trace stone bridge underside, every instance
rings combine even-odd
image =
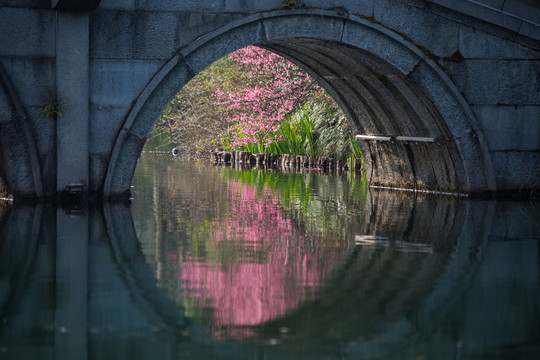
[[[370,182],[375,185],[472,193],[515,192],[540,187],[540,7],[526,1],[492,2],[399,0],[328,1],[299,1],[286,9],[282,1],[219,1],[210,3],[130,0],[103,0],[93,12],[56,11],[43,1],[0,1],[0,35],[0,164],[5,183],[14,196],[54,198],[69,183],[81,183],[90,196],[110,198],[128,194],[140,151],[157,118],[174,96],[190,79],[219,58],[242,47],[255,44],[289,58],[319,81],[343,109],[355,134],[434,138],[435,143],[360,141]],[[42,110],[51,93],[67,104],[61,117],[46,116]],[[515,5],[514,12],[508,12],[508,4]]]

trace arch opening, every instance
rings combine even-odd
[[[256,45],[278,54],[290,60],[312,76],[327,90],[345,113],[354,132],[359,135],[383,135],[391,137],[420,138],[434,139],[434,142],[402,141],[379,142],[375,141],[360,142],[365,161],[368,178],[372,185],[470,193],[496,191],[490,159],[482,133],[470,108],[447,76],[420,50],[403,38],[387,29],[360,18],[346,19],[335,15],[317,18],[309,14],[294,14],[277,12],[262,19],[254,16],[206,35],[178,52],[153,79],[136,102],[126,120],[114,148],[104,186],[105,198],[121,194],[129,189],[136,162],[144,143],[140,141],[150,133],[158,117],[180,88],[198,73],[226,54],[249,45]],[[289,17],[303,18],[298,24],[298,29],[292,26],[279,31],[274,23]],[[306,29],[306,20],[321,21],[321,29],[313,30],[313,23]]]

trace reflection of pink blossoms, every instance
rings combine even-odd
[[[185,297],[194,298],[199,306],[209,306],[213,308],[212,325],[214,329],[226,326],[250,326],[260,324],[283,315],[289,310],[295,308],[303,301],[313,297],[330,270],[328,255],[318,251],[315,238],[310,240],[296,231],[291,220],[284,218],[281,209],[268,191],[264,192],[263,196],[258,196],[255,188],[231,180],[231,197],[232,214],[236,214],[236,218],[215,223],[211,234],[212,248],[217,248],[219,260],[212,263],[209,258],[204,261],[185,258],[178,264],[181,268],[180,279]]]

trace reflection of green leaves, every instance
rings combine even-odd
[[[202,306],[198,303],[196,298],[182,297],[182,304],[185,309],[185,316],[188,318],[197,319],[198,323],[202,325],[208,325],[206,326],[212,325],[212,320],[213,308],[209,306],[205,307]]]
[[[353,179],[351,179],[352,185],[352,190],[353,198],[360,199],[360,203],[365,203],[367,201],[367,197],[369,189],[369,185],[367,179],[367,177],[365,173],[361,173],[361,174],[360,178],[354,178],[356,176],[352,171],[351,176]]]
[[[304,174],[285,174],[278,171],[263,171],[254,169],[239,171],[231,169],[225,169],[223,173],[227,178],[256,187],[259,196],[263,196],[263,191],[269,191],[273,194],[278,193],[277,199],[279,203],[299,225],[313,230],[320,235],[339,235],[342,230],[339,219],[345,215],[364,205],[367,199],[368,189],[368,183],[365,176],[356,176],[353,172],[347,177],[320,176],[312,173]]]

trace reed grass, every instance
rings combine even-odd
[[[263,141],[257,144],[250,144],[237,150],[248,151],[255,153],[271,153],[279,155],[284,154],[309,156],[313,157],[320,156],[327,156],[339,160],[348,160],[353,164],[355,159],[362,159],[362,154],[356,140],[352,134],[348,123],[344,115],[335,103],[319,99],[305,103],[297,112],[287,116],[282,122],[278,131],[267,135],[274,140],[270,145],[265,146]],[[226,137],[223,142],[225,148],[231,150],[229,141]]]

